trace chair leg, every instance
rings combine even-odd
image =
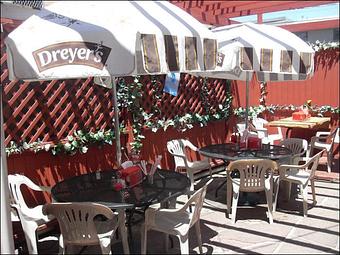
[[[311,184],[311,187],[313,199],[313,205],[316,205],[317,202],[316,197],[315,188],[315,184],[313,179],[310,180]]]
[[[303,198],[303,213],[304,217],[307,217],[308,203],[308,196],[307,198],[308,194],[308,187],[306,184],[305,188],[301,183],[300,187]]]
[[[287,200],[289,201],[290,200],[291,192],[291,185],[292,187],[291,182],[288,181],[287,184]]]
[[[26,224],[22,226],[25,233],[25,238],[29,254],[38,254],[37,235],[37,231],[36,231],[38,226],[37,225],[35,222],[29,222],[27,221],[21,224]],[[34,233],[32,236],[31,233]],[[28,233],[25,232],[27,231]]]
[[[189,178],[191,183],[190,187],[190,191],[193,191],[194,189],[194,175],[192,171],[188,170],[187,169],[187,174]]]
[[[181,255],[182,254],[189,254],[189,246],[188,233],[184,236],[179,236],[180,242]]]
[[[327,168],[329,174],[331,171],[333,158],[332,151],[328,151],[327,154]]]
[[[27,246],[28,248],[29,254],[38,254],[38,252],[37,241],[35,240],[32,239],[34,238],[29,238],[29,240],[26,239]]]
[[[272,224],[273,222],[273,202],[272,204],[273,193],[271,187],[266,187],[265,189],[266,201],[267,199],[268,213],[269,223]]]
[[[118,217],[120,234],[122,239],[123,248],[124,252],[124,254],[130,254],[129,246],[127,236],[127,232],[125,224],[125,213],[124,209],[120,209],[119,211],[118,209]]]
[[[232,192],[232,183],[229,178],[228,176],[227,179],[228,177],[227,182],[227,216],[229,219],[229,215],[231,212],[231,208]]]
[[[165,243],[165,252],[168,253],[169,247],[169,234],[165,233],[164,232],[164,236],[165,240],[164,239]]]
[[[232,223],[234,224],[236,220],[236,215],[237,207],[239,196],[239,186],[235,185],[233,185],[233,194],[232,211]]]
[[[273,212],[276,212],[277,202],[279,189],[280,179],[279,177],[278,177],[274,179],[273,187],[274,191],[273,189],[274,196],[273,207]]]
[[[109,240],[107,240],[103,241],[105,240],[100,240],[100,245],[102,253],[103,254],[110,254],[112,253],[111,248],[111,246],[110,237],[107,237],[105,238]]]
[[[141,230],[141,254],[146,254],[147,244],[147,228],[144,223],[143,225],[142,223]]]
[[[58,254],[64,254],[64,249],[63,238],[62,234],[60,234],[59,239],[59,249]]]
[[[201,232],[200,227],[200,221],[198,220],[195,224],[196,233],[198,242],[199,250],[200,254],[202,254],[203,253],[202,244]]]

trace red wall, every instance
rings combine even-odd
[[[315,59],[315,74],[311,79],[304,81],[271,82],[267,83],[267,95],[266,104],[281,105],[303,105],[307,100],[311,99],[313,105],[329,105],[335,107],[339,107],[339,50],[329,50],[322,53],[317,53]],[[249,100],[251,106],[257,106],[261,103],[259,102],[260,94],[260,86],[255,77],[254,76],[250,83]],[[245,91],[245,82],[234,81],[235,104],[237,105],[246,106]]]

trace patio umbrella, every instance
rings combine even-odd
[[[33,80],[45,80],[96,77],[111,77],[114,97],[116,145],[117,151],[117,164],[120,165],[121,157],[118,112],[116,93],[115,77],[148,74],[164,74],[170,72],[199,72],[215,69],[217,44],[214,34],[205,26],[183,10],[165,1],[116,1],[112,2],[90,1],[62,1],[49,5],[38,14],[32,16],[25,21],[5,39],[7,50],[9,75],[10,79]],[[5,160],[3,134],[1,143],[2,153],[2,189],[7,190],[7,170]],[[9,201],[1,199],[1,206]]]
[[[203,74],[210,77],[234,80],[239,80],[246,81],[246,127],[248,127],[248,116],[249,82],[255,72],[258,81],[263,82],[272,81],[305,80],[311,77],[314,72],[314,50],[304,41],[294,34],[286,30],[276,26],[263,24],[244,23],[219,27],[212,30],[216,36],[218,41],[218,56],[216,72]]]

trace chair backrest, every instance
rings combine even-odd
[[[124,170],[125,169],[134,165],[135,164],[131,161],[130,160],[126,161],[122,163],[121,162],[121,166]]]
[[[256,129],[259,138],[262,139],[266,137],[268,137],[268,129],[263,126],[269,122],[265,120],[265,119],[257,117],[252,119],[252,123]],[[266,144],[268,142],[264,140]]]
[[[246,124],[244,123],[246,122],[241,122],[236,124],[237,132],[242,135],[245,129]]]
[[[175,139],[177,140],[172,140],[167,142],[167,148],[170,154],[172,154],[174,158],[176,168],[179,167],[187,167],[187,157],[185,152],[185,148],[187,143],[187,140],[181,139]]]
[[[305,166],[305,170],[309,170],[310,172],[310,177],[308,178],[313,178],[315,176],[315,172],[318,166],[319,162],[319,160],[321,156],[325,151],[325,149],[316,154],[312,157],[308,159],[304,165]]]
[[[262,118],[256,117],[258,118],[254,118],[253,117],[252,122],[255,127],[255,128],[260,129],[264,128],[264,125],[268,123],[268,121]]]
[[[251,192],[255,192],[264,190],[265,186],[265,179],[272,177],[274,170],[278,168],[276,162],[268,159],[240,159],[242,160],[237,160],[230,163],[227,168],[227,173],[230,179],[230,174],[234,171],[238,171],[239,175],[240,191]]]
[[[281,146],[283,146],[291,150],[294,155],[298,154],[301,155],[307,151],[308,147],[308,141],[304,139],[296,138],[289,138],[285,139],[278,144]]]
[[[21,185],[25,185],[31,189],[37,191],[42,191],[41,187],[32,182],[29,178],[23,175],[17,174],[13,174],[15,175],[8,175],[8,179],[10,199],[11,206],[15,207],[19,206],[22,212],[26,214],[30,209],[27,205],[23,196],[21,189]]]
[[[200,219],[200,216],[203,205],[204,200],[206,195],[207,187],[213,180],[214,179],[211,179],[206,183],[192,195],[188,201],[184,204],[182,208],[187,208],[191,205],[194,204],[194,209],[192,213],[191,214],[191,218],[189,226],[191,227],[193,225]]]
[[[95,216],[99,215],[103,215],[109,220],[113,219],[114,215],[111,209],[103,205],[93,203],[89,203],[59,203],[45,204],[43,207],[43,213],[46,215],[52,215],[57,218],[63,239],[64,245],[81,245],[79,246],[88,245],[92,245],[99,244],[99,240],[96,226],[94,220]]]
[[[334,139],[334,143],[339,143],[339,132],[340,128],[337,128],[336,131]]]
[[[336,129],[335,129],[330,133],[329,137],[331,144],[331,148],[333,145],[336,141],[337,139],[339,143],[339,128],[338,128]]]

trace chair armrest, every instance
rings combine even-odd
[[[178,157],[180,157],[184,159],[186,159],[186,157],[185,156],[180,154],[174,153],[171,152],[171,155]]]
[[[51,189],[53,189],[49,186],[40,186],[41,190],[41,191],[45,191],[46,192],[51,193]]]
[[[255,128],[256,131],[259,131],[268,132],[268,129],[266,128]]]
[[[196,152],[198,151],[198,148],[190,142],[188,141],[187,140],[186,146],[187,146],[192,150]]]
[[[295,165],[283,164],[279,166],[279,171],[282,167],[282,169],[289,169],[287,168],[294,169],[300,169],[308,167],[310,165],[310,161],[306,161],[308,162],[305,162],[305,164],[299,165]]]
[[[282,164],[284,165],[280,165],[278,170],[280,177],[282,177],[286,174],[287,170],[297,169],[302,170],[304,170],[304,165],[290,165]]]
[[[151,221],[152,222],[154,218],[156,213],[169,213],[171,214],[175,212],[179,212],[181,209],[182,208],[175,209],[177,208],[173,209],[158,208],[148,207],[145,212],[145,222],[146,224]]]
[[[308,151],[303,151],[299,153],[293,155],[292,158],[295,158],[300,157]]]
[[[313,148],[313,146],[316,142],[320,142],[325,143],[327,142],[327,137],[329,136],[315,136],[311,137],[311,141],[310,144]]]
[[[326,131],[319,131],[316,133],[316,137],[326,136],[330,135],[330,132]]]
[[[280,165],[278,170],[280,171],[278,172],[285,171],[288,169],[299,169],[303,170],[307,168],[310,163],[308,160],[305,164],[299,165],[294,165],[284,164]]]

